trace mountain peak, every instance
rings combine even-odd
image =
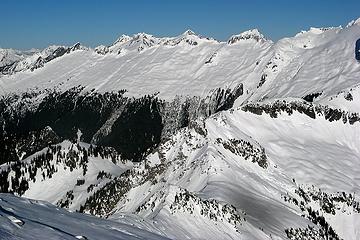
[[[134,34],[132,38],[133,38],[133,40],[141,39],[145,39],[156,38],[152,35],[144,32],[142,32]]]
[[[227,42],[229,44],[233,44],[242,40],[256,40],[254,41],[261,42],[266,41],[266,39],[263,34],[260,33],[258,29],[251,29],[236,35],[231,36]]]
[[[196,35],[196,33],[190,29],[188,29],[181,35]]]
[[[360,18],[358,18],[358,19],[350,21],[347,25],[346,27],[350,27],[356,25],[360,26]]]
[[[114,45],[119,43],[123,43],[130,40],[131,38],[130,36],[123,34],[114,42],[113,46]]]

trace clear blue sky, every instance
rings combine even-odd
[[[189,28],[202,35],[212,37],[221,40],[225,40],[231,35],[253,28],[259,28],[262,33],[271,39],[276,40],[286,36],[292,36],[299,31],[307,29],[312,26],[319,27],[345,25],[351,20],[360,17],[360,0],[303,0],[299,1],[285,0],[250,0],[246,1],[224,0],[173,0],[134,0],[130,1],[110,0],[0,0],[0,47],[24,49],[35,48],[43,48],[51,44],[60,44],[69,45],[78,41],[85,45],[93,47],[102,44],[111,44],[121,34],[133,34],[139,32],[146,32],[158,36],[175,36]]]

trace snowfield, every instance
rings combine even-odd
[[[44,119],[50,114],[44,110],[49,96],[61,103],[65,110],[55,114],[54,126],[46,128],[40,139],[46,143],[36,141],[36,131],[23,140],[26,144],[38,146],[41,151],[15,144],[15,154],[22,156],[15,162],[2,161],[0,168],[0,189],[4,192],[12,192],[16,194],[0,193],[0,238],[9,239],[269,239],[336,239],[353,240],[360,239],[360,158],[360,65],[354,58],[355,41],[360,37],[360,19],[344,27],[324,28],[312,28],[274,43],[265,37],[256,29],[232,36],[226,43],[197,35],[189,30],[176,37],[158,38],[142,32],[133,36],[122,35],[113,45],[90,49],[77,44],[72,47],[52,47],[25,57],[21,52],[11,51],[0,60],[1,66],[8,66],[0,74],[0,83],[4,105],[1,117],[3,129],[13,124],[14,137],[23,134],[16,124],[25,118],[23,128],[39,124],[31,120],[38,112]],[[92,124],[86,108],[78,107],[93,97],[89,105],[99,109],[99,124]],[[68,111],[74,111],[65,121],[62,117]],[[58,129],[63,120],[65,134]],[[77,139],[63,137],[72,135],[76,130]],[[124,90],[120,95],[105,95]],[[132,153],[140,159],[129,159]],[[8,136],[4,129],[1,136]]]
[[[0,218],[1,226],[0,233],[1,239],[22,239],[27,240],[34,239],[125,239],[167,239],[157,234],[145,230],[135,227],[131,224],[123,224],[98,218],[91,216],[77,213],[73,213],[63,209],[54,206],[46,202],[16,197],[9,194],[0,194]]]

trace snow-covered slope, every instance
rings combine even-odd
[[[296,192],[300,189],[310,189],[308,194],[312,193],[311,185],[329,195],[344,191],[347,195],[359,192],[358,170],[354,167],[359,160],[359,123],[344,125],[342,121],[330,122],[320,115],[315,119],[295,111],[290,117],[286,112],[281,114],[275,119],[266,114],[258,115],[240,110],[219,113],[205,121],[204,136],[191,129],[182,131],[171,140],[159,148],[161,152],[149,156],[149,161],[168,165],[167,169],[157,177],[158,181],[151,188],[147,182],[143,187],[133,188],[117,206],[118,211],[134,211],[139,204],[139,195],[145,192],[144,201],[136,211],[141,215],[154,218],[157,222],[170,224],[170,228],[180,227],[194,233],[201,232],[202,235],[196,236],[206,239],[216,239],[228,232],[228,237],[234,239],[266,239],[286,237],[284,229],[292,228],[306,228],[307,225],[313,226],[317,223],[307,218],[307,210],[302,210],[294,204],[284,201],[285,196],[292,196],[300,201],[304,201]],[[358,197],[348,205],[334,201],[336,206],[333,214],[326,212],[323,199],[317,200],[313,198],[304,208],[320,209],[320,213],[342,239],[358,239],[359,215]],[[206,213],[198,215],[204,203],[211,198],[217,204],[234,206],[241,219],[239,226],[231,226],[238,229],[239,234],[232,235],[230,230],[226,230],[226,221],[222,217],[224,209],[215,210],[213,220],[216,224],[211,227],[212,231],[206,232],[200,231],[205,227],[201,225],[208,217]],[[183,200],[182,189],[188,189],[190,198]],[[166,158],[158,160],[157,154]],[[175,222],[174,217],[179,216],[179,222]],[[197,221],[193,226],[190,221]],[[185,236],[175,236],[180,239]],[[144,192],[144,187],[149,190]],[[189,219],[187,223],[184,219]]]
[[[308,225],[315,229],[307,230],[316,238],[325,235],[327,223],[336,234],[330,236],[346,239],[357,239],[360,215],[359,200],[360,185],[358,179],[359,171],[354,166],[359,162],[359,123],[345,123],[341,120],[331,121],[319,112],[314,118],[295,110],[290,114],[279,111],[275,117],[265,113],[258,115],[244,108],[218,113],[206,120],[203,126],[195,126],[183,129],[162,144],[141,163],[124,165],[116,165],[106,160],[97,159],[89,155],[85,176],[82,167],[75,167],[71,170],[58,163],[54,172],[44,178],[40,167],[33,182],[29,181],[29,189],[24,192],[23,196],[47,200],[62,206],[109,218],[115,221],[123,221],[124,215],[136,214],[145,219],[152,229],[162,229],[164,235],[170,238],[182,239],[187,237],[205,239],[286,239],[286,228],[290,237],[293,232],[305,234]],[[70,149],[77,151],[78,145],[65,142],[60,145],[65,151],[63,155],[65,163]],[[324,216],[324,223],[314,220],[312,213],[318,218]],[[93,184],[92,190],[84,190]],[[22,167],[19,172],[29,171]],[[105,174],[98,175],[103,169]],[[78,179],[85,180],[78,184]],[[9,176],[17,175],[13,172]]]
[[[263,70],[264,82],[259,91],[253,95],[251,99],[255,100],[263,98],[298,97],[305,97],[306,95],[320,93],[319,99],[334,95],[341,91],[351,87],[357,84],[360,77],[360,66],[354,57],[355,42],[360,37],[360,25],[355,25],[342,29],[341,27],[324,29],[312,28],[308,31],[302,32],[291,38],[282,39],[274,45],[272,55]]]
[[[53,239],[119,239],[127,240],[130,239],[168,239],[158,234],[146,230],[132,226],[134,225],[115,222],[77,213],[73,213],[63,209],[54,206],[46,202],[21,198],[8,194],[0,194],[0,235],[1,239],[22,239],[26,240]]]
[[[108,48],[105,55],[97,53],[101,47],[94,51],[90,50],[77,51],[59,58],[32,72],[28,71],[18,73],[14,75],[4,76],[1,79],[5,92],[20,91],[36,88],[50,88],[57,87],[65,89],[80,85],[86,86],[85,90],[110,91],[117,89],[126,89],[131,96],[141,96],[148,94],[160,93],[160,97],[164,99],[172,99],[177,95],[199,96],[208,94],[210,90],[220,87],[234,87],[245,80],[244,77],[252,73],[257,66],[256,61],[266,54],[273,43],[269,41],[260,42],[245,40],[231,45],[210,39],[200,37],[188,31],[176,38],[165,38],[159,39],[147,34],[137,34],[130,38],[125,35]],[[257,79],[250,85],[256,85],[259,79]]]
[[[100,223],[99,236],[105,224],[142,238],[145,230],[156,234],[150,236],[174,239],[337,239],[354,240],[360,238],[360,183],[358,166],[360,159],[360,65],[354,58],[355,41],[360,37],[360,25],[358,19],[344,27],[314,28],[274,43],[255,29],[230,37],[226,43],[200,36],[189,30],[178,36],[160,38],[144,33],[129,36],[123,35],[110,46],[102,46],[92,49],[79,46],[51,48],[14,62],[20,71],[4,72],[0,79],[3,93],[0,103],[2,132],[0,140],[0,191],[45,201],[58,206],[108,219]],[[43,60],[39,66],[33,61],[40,53]],[[17,207],[28,201],[14,198]],[[87,225],[87,216],[78,215]],[[104,234],[103,239],[112,237]]]
[[[246,93],[240,100],[240,104],[245,100],[255,101],[266,98],[293,97],[304,97],[308,95],[317,93],[321,94],[319,99],[334,95],[356,84],[359,77],[359,65],[354,58],[354,45],[360,33],[360,25],[355,23],[345,28],[312,28],[308,31],[304,31],[291,38],[286,38],[274,43],[266,38],[256,29],[232,36],[227,42],[219,42],[212,39],[201,37],[191,31],[187,31],[179,36],[170,38],[158,38],[142,32],[131,37],[122,35],[113,45],[107,47],[101,46],[93,50],[84,48],[45,64],[46,66],[35,71],[26,71],[7,76],[3,76],[1,80],[4,92],[21,91],[36,88],[49,88],[58,87],[63,90],[80,85],[86,86],[86,90],[110,91],[116,89],[126,89],[131,96],[139,96],[160,92],[159,96],[164,99],[171,99],[178,95],[186,95],[195,96],[207,94],[211,90],[218,87],[234,87],[242,82]],[[25,69],[24,65],[31,60],[27,59],[19,63],[17,69]]]

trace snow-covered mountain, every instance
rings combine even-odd
[[[72,238],[76,236],[91,239],[113,239],[116,234],[119,239],[139,238],[200,239],[360,239],[360,170],[356,167],[360,159],[360,65],[354,56],[355,43],[360,37],[360,20],[355,20],[345,27],[315,28],[275,42],[266,38],[256,29],[231,36],[228,41],[222,42],[201,36],[189,30],[176,37],[157,37],[143,33],[130,36],[123,35],[110,46],[100,46],[93,49],[77,44],[70,47],[52,47],[26,55],[16,50],[4,50],[0,79],[1,88],[0,191],[21,197],[2,194],[0,204],[0,233],[11,239],[29,237],[44,239],[55,236]],[[106,219],[101,219],[78,213],[71,213],[56,207],[89,214]],[[74,222],[78,227],[69,227],[68,222]],[[61,220],[51,219],[55,213]],[[47,231],[40,235],[42,228]]]

